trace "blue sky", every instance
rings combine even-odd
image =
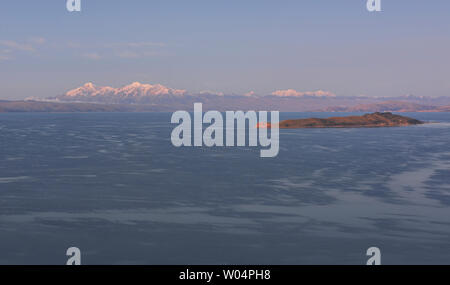
[[[19,99],[31,96],[43,97],[54,96],[90,81],[96,84],[117,87],[136,81],[162,84],[194,93],[206,90],[229,93],[245,93],[251,91],[264,95],[280,89],[294,89],[298,91],[326,90],[341,95],[392,96],[410,94],[428,96],[450,96],[450,0],[382,0],[383,13],[369,13],[366,9],[366,0],[306,0],[302,1],[228,0],[205,1],[189,0],[163,0],[159,1],[139,0],[126,1],[110,0],[82,0],[82,13],[68,13],[65,0],[43,1],[10,0],[0,2],[0,99]]]

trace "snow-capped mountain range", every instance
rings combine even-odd
[[[80,87],[71,90],[59,96],[51,98],[62,101],[74,101],[91,102],[95,101],[99,102],[110,101],[107,103],[134,103],[138,103],[143,100],[158,97],[164,97],[168,98],[188,96],[203,96],[214,95],[223,96],[224,92],[203,91],[196,95],[190,94],[185,90],[170,88],[160,84],[143,84],[138,82],[134,82],[128,85],[117,88],[115,88],[108,86],[97,86],[90,82]],[[317,91],[301,92],[291,89],[285,90],[278,90],[271,93],[271,96],[280,97],[313,97],[324,98],[328,97],[333,98],[337,96],[331,92],[320,90]],[[245,96],[247,97],[256,95],[251,91],[241,96]]]
[[[240,95],[211,91],[204,91],[193,94],[181,89],[170,88],[160,84],[146,84],[135,82],[121,87],[97,86],[90,82],[80,87],[68,91],[58,96],[42,99],[29,97],[27,101],[47,101],[65,103],[92,103],[130,105],[125,109],[134,108],[166,111],[173,110],[191,110],[194,103],[199,102],[203,103],[204,109],[221,110],[276,110],[289,112],[304,111],[320,111],[325,110],[337,111],[344,110],[348,107],[364,104],[376,104],[387,101],[396,101],[395,107],[402,109],[411,109],[411,102],[428,106],[439,106],[450,105],[450,97],[411,96],[411,95],[394,97],[338,96],[331,92],[322,90],[301,92],[293,89],[278,90],[266,95],[257,95],[253,91]],[[376,108],[387,108],[393,104],[384,104]],[[406,103],[404,107],[401,102]]]
[[[80,87],[71,90],[62,95],[53,98],[59,101],[68,101],[108,103],[142,103],[142,101],[148,101],[148,99],[162,97],[162,96],[169,97],[180,97],[186,94],[186,90],[169,88],[160,84],[150,85],[152,84],[142,84],[138,82],[135,82],[125,86],[117,88],[106,86],[97,86],[90,82]]]
[[[256,108],[262,105],[272,105],[271,101],[276,101],[281,100],[285,102],[290,98],[294,100],[303,99],[315,99],[334,98],[337,96],[330,92],[320,90],[308,92],[301,92],[291,89],[274,91],[270,95],[264,96],[258,96],[253,91],[240,95],[232,94],[226,95],[222,92],[208,91],[199,92],[195,94],[189,93],[185,90],[172,88],[159,84],[145,84],[136,82],[120,87],[116,88],[108,86],[98,86],[90,82],[80,87],[70,90],[63,94],[55,97],[46,98],[45,101],[68,102],[97,103],[108,104],[137,104],[156,105],[165,107],[164,109],[171,107],[177,107],[182,108],[186,105],[191,105],[195,102],[201,102],[208,105],[221,107],[228,106],[232,107],[241,106],[249,106],[249,108]],[[29,100],[36,100],[36,98],[29,98]]]

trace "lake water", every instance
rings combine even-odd
[[[259,158],[259,148],[174,148],[170,140],[171,126],[169,113],[112,113],[56,114],[15,113],[0,115],[0,264],[66,264],[66,248],[73,246],[81,248],[83,264],[365,264],[367,247],[380,247],[383,264],[450,264],[450,113],[417,113],[404,115],[438,123],[400,128],[280,130],[280,152],[276,158]],[[326,117],[338,114],[282,113],[281,119],[317,116]]]

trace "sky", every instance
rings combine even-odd
[[[109,0],[81,0],[82,12],[67,12],[65,0],[40,1],[18,0],[2,0],[0,4],[0,99],[14,100],[32,96],[39,97],[55,96],[88,82],[103,86],[119,87],[136,81],[153,84],[157,83],[194,93],[205,91],[243,94],[251,91],[265,96],[276,90],[292,89],[302,92],[325,90],[341,96],[398,96],[411,94],[421,96],[450,96],[450,0],[382,0],[382,12],[371,13],[366,10],[366,0],[201,0],[133,0],[129,1]]]

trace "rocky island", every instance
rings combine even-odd
[[[382,113],[376,112],[377,113],[367,114],[360,116],[334,117],[326,118],[314,118],[290,120],[286,120],[279,123],[279,127],[283,129],[306,128],[351,128],[374,127],[396,127],[423,124],[424,122],[411,118],[393,114],[389,112]]]

